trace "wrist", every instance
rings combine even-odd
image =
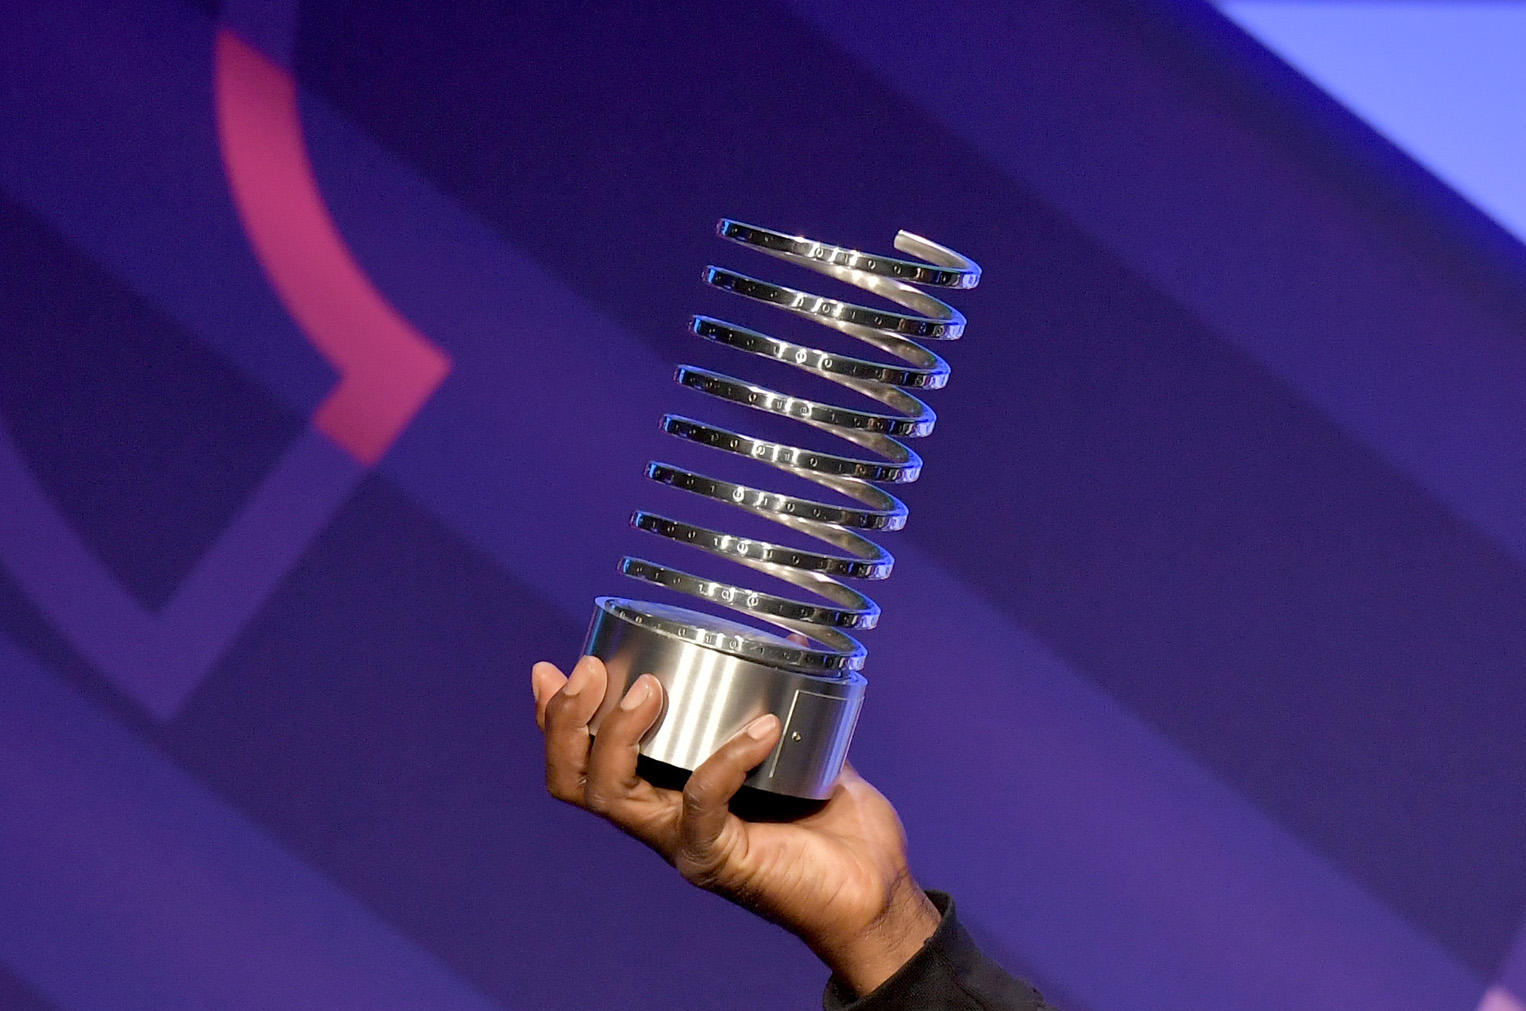
[[[937,930],[942,918],[938,909],[909,875],[901,876],[891,887],[884,910],[866,928],[835,944],[819,946],[817,953],[838,978],[861,997],[876,989],[916,955]]]

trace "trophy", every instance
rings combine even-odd
[[[813,600],[766,592],[627,555],[618,566],[623,574],[772,625],[778,633],[694,609],[619,597],[598,597],[584,652],[601,657],[611,675],[605,702],[590,724],[594,730],[636,678],[650,672],[664,688],[664,710],[640,744],[642,756],[690,771],[750,721],[770,711],[782,720],[782,738],[774,751],[745,781],[753,789],[815,801],[828,796],[844,762],[865,691],[865,649],[853,634],[876,625],[880,609],[869,597],[841,580],[888,577],[894,559],[867,535],[902,528],[908,511],[902,501],[879,486],[909,483],[918,477],[922,459],[900,440],[928,435],[936,416],[913,392],[943,387],[949,370],[943,359],[917,342],[958,338],[966,325],[961,313],[922,289],[972,289],[981,278],[978,264],[947,248],[902,230],[894,247],[912,259],[865,253],[723,218],[716,229],[721,238],[863,289],[896,304],[897,311],[828,298],[710,265],[703,276],[709,285],[814,321],[870,345],[892,362],[851,356],[788,341],[707,316],[693,317],[692,333],[741,352],[772,359],[847,388],[885,407],[881,412],[805,399],[700,367],[680,365],[675,381],[701,393],[816,428],[851,443],[846,453],[828,452],[749,435],[681,415],[664,415],[661,428],[679,439],[752,460],[826,489],[839,499],[831,502],[718,478],[655,460],[645,470],[650,479],[768,520],[827,545],[818,551],[724,532],[639,509],[630,520],[635,528],[734,562],[805,591]]]

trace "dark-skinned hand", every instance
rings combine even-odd
[[[751,770],[763,762],[776,746],[782,731],[777,717],[765,714],[746,726],[692,773],[681,792],[658,788],[637,775],[638,744],[662,711],[662,688],[655,678],[643,674],[604,718],[595,738],[588,725],[606,695],[608,675],[598,658],[583,657],[567,677],[551,663],[536,663],[532,672],[537,722],[545,735],[547,787],[553,796],[602,816],[652,848],[694,884],[720,894],[797,934],[857,994],[868,994],[915,954],[938,926],[940,915],[908,873],[903,827],[889,801],[848,767],[822,808],[792,822],[748,822],[736,816],[727,806]]]

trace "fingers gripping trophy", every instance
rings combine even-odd
[[[649,479],[759,517],[825,545],[817,550],[741,536],[638,509],[631,519],[637,529],[735,563],[793,586],[801,594],[769,592],[628,555],[618,565],[623,574],[771,626],[774,631],[697,609],[619,597],[598,597],[585,651],[604,660],[611,689],[589,725],[594,732],[636,679],[650,673],[662,684],[663,711],[641,740],[641,755],[691,771],[757,718],[772,712],[783,724],[779,743],[745,780],[754,789],[796,798],[825,799],[840,774],[864,696],[864,649],[855,634],[876,624],[880,609],[865,593],[843,581],[884,579],[894,560],[870,535],[903,527],[907,507],[885,488],[917,479],[922,459],[901,441],[929,434],[936,416],[918,394],[944,386],[950,370],[942,358],[918,342],[958,338],[966,319],[930,290],[973,288],[981,278],[978,265],[952,250],[903,230],[894,242],[902,257],[866,253],[723,218],[718,235],[751,251],[807,268],[879,297],[894,309],[829,298],[711,265],[703,276],[712,287],[801,316],[867,344],[878,355],[858,357],[785,340],[708,316],[693,317],[693,334],[743,353],[780,362],[860,395],[853,407],[807,399],[710,370],[681,364],[676,381],[700,393],[824,431],[849,444],[831,452],[750,435],[672,413],[660,422],[667,434],[731,457],[744,457],[820,487],[827,495],[800,495],[747,484],[656,461],[646,467]]]

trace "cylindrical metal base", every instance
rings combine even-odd
[[[828,678],[782,669],[735,656],[694,640],[766,636],[754,628],[688,609],[613,597],[599,597],[584,652],[600,657],[609,671],[610,682],[603,706],[593,719],[593,730],[639,675],[651,673],[664,685],[665,709],[640,746],[642,755],[691,771],[754,718],[773,711],[784,725],[780,744],[746,781],[749,787],[794,797],[826,799],[844,763],[867,681],[855,671]],[[681,625],[689,628],[687,635],[673,630]]]

